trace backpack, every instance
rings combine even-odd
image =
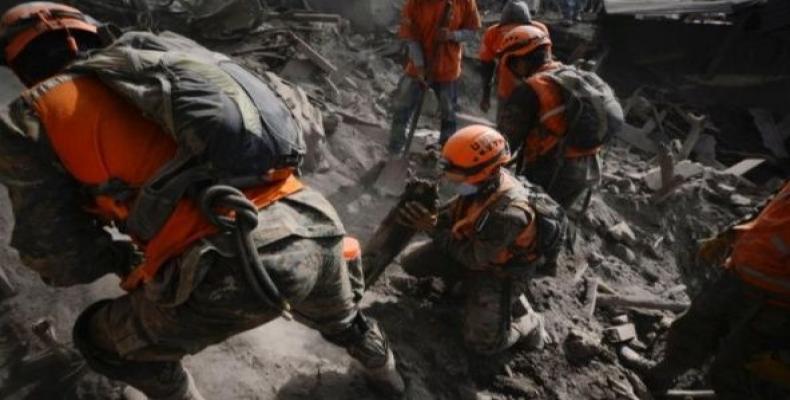
[[[176,156],[161,168],[139,191],[128,222],[128,229],[144,240],[152,238],[165,222],[180,199],[199,185],[222,183],[238,186],[262,183],[271,171],[292,171],[297,169],[307,149],[302,132],[290,110],[265,77],[256,76],[223,55],[211,51],[188,39],[173,33],[128,32],[107,47],[96,51],[69,66],[66,72],[94,75],[138,108],[147,117],[155,121],[174,138],[178,146]]]
[[[549,78],[560,86],[566,101],[566,116],[568,123],[568,131],[564,145],[570,147],[586,149],[596,148],[605,144],[624,127],[624,114],[621,106],[610,86],[599,77],[596,73],[580,69],[573,66],[564,66],[555,70],[544,72]]]
[[[541,187],[530,182],[525,177],[517,177],[527,192],[526,196],[527,202],[535,211],[537,226],[538,249],[539,253],[543,255],[544,263],[548,265],[555,263],[558,256],[563,246],[566,242],[569,228],[569,221],[563,208],[547,193]]]

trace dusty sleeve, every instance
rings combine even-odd
[[[415,0],[408,0],[404,5],[401,12],[401,20],[399,30],[399,37],[406,41],[414,41],[419,43],[421,39],[417,27],[417,15],[415,15]]]
[[[498,127],[500,131],[509,141],[510,148],[514,151],[520,148],[528,132],[532,130],[538,121],[539,101],[537,95],[531,87],[525,84],[519,84],[502,107],[497,122]]]
[[[505,206],[480,216],[486,220],[478,223],[477,232],[474,238],[460,240],[453,238],[449,229],[438,232],[434,238],[435,243],[456,261],[471,269],[480,269],[490,265],[501,251],[508,248],[514,243],[518,236],[532,222],[523,210],[510,206]]]
[[[133,249],[127,242],[114,242],[111,237],[93,217],[83,210],[81,185],[62,170],[55,156],[43,142],[43,132],[34,115],[24,102],[18,100],[0,115],[0,180],[8,189],[15,221],[11,242],[12,246],[17,249],[24,264],[39,273],[48,284],[64,286],[91,282],[108,273],[122,270],[131,259]]]
[[[475,0],[470,0],[462,23],[460,29],[465,30],[470,30],[475,31],[479,30],[482,26],[480,14]]]
[[[487,29],[482,38],[480,47],[478,55],[481,62],[488,63],[493,62],[496,58],[496,53],[498,49],[494,48],[494,39],[495,31],[496,27],[492,27]]]

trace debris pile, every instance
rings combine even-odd
[[[645,399],[645,388],[637,373],[662,350],[662,336],[714,269],[699,264],[693,255],[698,241],[748,214],[778,185],[777,180],[761,179],[759,185],[748,179],[748,172],[764,164],[778,165],[780,158],[750,157],[735,164],[722,155],[720,118],[706,108],[688,107],[646,87],[624,95],[619,87],[629,124],[604,156],[604,179],[587,212],[578,217],[574,250],[561,258],[557,276],[537,276],[530,284],[530,303],[545,315],[552,342],[541,352],[514,351],[497,357],[481,358],[466,352],[458,330],[460,300],[456,288],[434,279],[415,279],[394,265],[364,298],[370,314],[382,323],[398,355],[408,384],[407,399]],[[286,80],[273,79],[293,92],[291,106],[306,131],[311,153],[305,163],[306,181],[326,195],[338,209],[349,232],[367,242],[398,200],[369,186],[386,154],[389,97],[400,77],[399,49],[390,32],[359,33],[345,17],[331,12],[262,7],[258,1],[206,2],[200,11],[185,1],[174,1],[155,9],[130,8],[128,2],[81,1],[86,11],[130,25],[166,28],[194,34],[213,49],[233,56],[261,74],[273,72]],[[275,323],[203,352],[189,361],[207,398],[304,399],[376,399],[357,378],[345,376],[344,358],[335,350],[313,345],[322,342],[289,324]],[[105,398],[120,394],[120,388],[89,373],[86,379],[61,345],[78,311],[98,298],[118,295],[114,280],[105,280],[88,288],[54,289],[46,287],[21,265],[15,253],[5,245],[0,248],[0,383],[0,398],[43,398],[35,387],[63,388],[63,384],[8,375],[31,357],[68,365],[65,386],[72,387],[70,398]],[[462,105],[476,104],[481,85],[474,75],[475,59],[467,59]],[[787,120],[753,111],[759,131],[781,131],[776,126],[787,126]],[[7,243],[11,218],[6,206],[0,218],[1,236]],[[686,381],[691,391],[704,387],[698,373]],[[24,327],[45,315],[52,317],[32,331]],[[710,393],[681,391],[672,395],[701,397]],[[500,1],[479,2],[499,9]],[[295,336],[308,344],[293,344]],[[426,127],[435,113],[427,113]],[[9,204],[5,194],[0,203]]]

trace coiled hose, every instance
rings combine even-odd
[[[252,238],[252,231],[258,226],[258,211],[256,206],[237,188],[225,185],[214,185],[203,191],[199,197],[199,206],[201,211],[209,220],[223,232],[231,232],[235,234],[243,271],[253,291],[268,305],[282,312],[285,317],[291,319],[291,306],[282,295],[258,256],[256,247]]]

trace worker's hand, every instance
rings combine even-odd
[[[431,232],[435,229],[438,219],[437,214],[429,210],[423,205],[418,202],[413,201],[405,203],[399,210],[397,221],[400,224],[414,229],[420,231],[427,232]]]
[[[450,29],[444,28],[439,30],[438,35],[438,40],[441,42],[445,42],[454,41],[455,37],[453,33]]]
[[[697,259],[698,261],[709,265],[720,264],[724,262],[735,239],[735,232],[731,230],[729,231],[701,241],[697,254]]]
[[[484,113],[488,113],[490,109],[491,105],[490,97],[488,96],[484,96],[481,101],[480,104],[480,108]]]

